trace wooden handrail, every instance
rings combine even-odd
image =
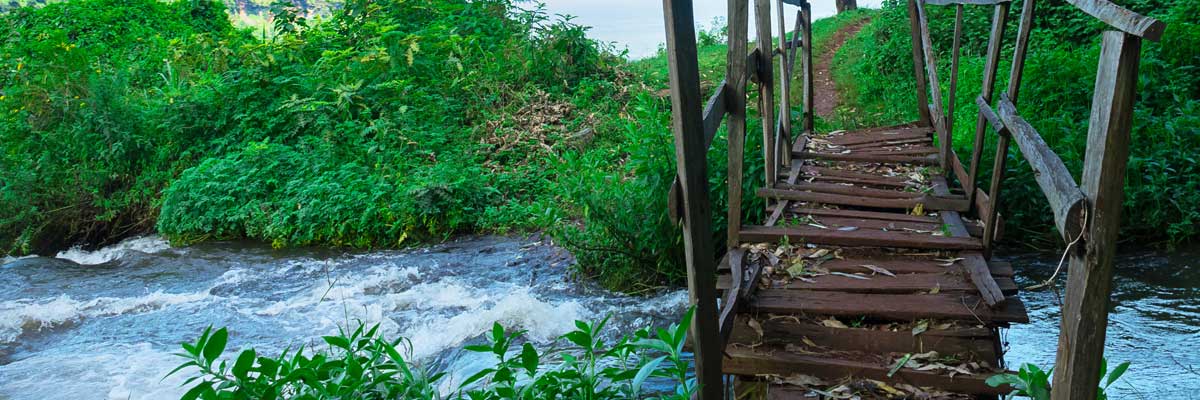
[[[1013,0],[923,0],[924,4],[936,5],[940,6],[955,5],[994,5],[1011,2]]]
[[[998,104],[998,113],[1005,126],[1012,134],[1013,139],[1017,142],[1022,154],[1034,171],[1035,179],[1049,202],[1055,217],[1054,222],[1062,237],[1068,242],[1079,236],[1083,228],[1083,215],[1086,202],[1084,195],[1061,159],[1045,142],[1037,131],[1024,119],[1018,115],[1015,107],[1005,94],[1001,94]]]
[[[1158,41],[1165,30],[1166,24],[1159,20],[1141,15],[1106,0],[1066,0],[1081,10],[1117,29],[1133,35],[1141,37],[1147,40]]]

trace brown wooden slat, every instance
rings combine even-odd
[[[851,227],[863,229],[873,229],[893,231],[906,231],[911,230],[936,232],[941,228],[941,224],[931,223],[921,223],[901,221],[892,221],[857,218],[835,217],[814,217],[812,219],[818,224],[832,228]]]
[[[979,293],[974,284],[963,276],[945,273],[928,273],[924,274],[899,274],[893,277],[884,275],[863,276],[869,279],[859,279],[836,275],[829,275],[810,277],[811,283],[800,280],[793,280],[782,286],[773,286],[772,289],[785,289],[827,291],[838,291],[850,293],[872,293],[895,294],[928,292],[936,288],[940,292],[960,292]],[[1012,278],[994,278],[1002,292],[1015,294],[1018,289]],[[731,275],[718,275],[717,289],[728,290],[732,282]],[[870,270],[859,266],[854,272],[870,274]]]
[[[901,176],[887,176],[876,174],[840,169],[807,165],[802,167],[802,172],[807,176],[831,176],[889,181],[894,183],[905,184],[909,183],[909,178]]]
[[[869,272],[860,265],[867,264],[879,266],[897,274],[926,273],[942,273],[952,268],[942,266],[943,262],[930,259],[918,259],[894,256],[881,255],[868,257],[849,256],[843,259],[833,259],[821,264],[821,267],[831,271],[852,273],[857,272]],[[1011,263],[999,261],[989,261],[988,266],[992,276],[1010,278],[1014,276],[1014,271]],[[722,272],[727,271],[727,265],[721,264]]]
[[[986,323],[1028,323],[1028,317],[1023,304],[1018,298],[1011,299],[991,309],[977,296],[966,294],[876,294],[848,293],[779,289],[765,289],[759,291],[757,298],[746,304],[749,309],[757,312],[823,314],[845,316],[865,316],[887,320],[908,321],[931,318],[970,321],[982,321]]]
[[[826,358],[789,353],[780,349],[776,351],[728,347],[725,352],[729,356],[725,361],[723,369],[726,374],[751,375],[769,374],[785,376],[802,371],[821,378],[836,380],[847,377],[855,377],[873,379],[888,382],[904,382],[922,387],[934,387],[955,392],[998,395],[1006,393],[1012,389],[1006,387],[994,388],[987,385],[984,381],[992,374],[960,375],[952,378],[944,375],[905,368],[898,371],[891,377],[887,376],[890,366],[874,363]]]
[[[794,214],[801,215],[826,216],[881,220],[886,221],[896,221],[921,223],[940,224],[941,220],[936,217],[926,216],[919,216],[900,213],[894,213],[870,211],[816,208],[801,208],[789,210]]]
[[[936,156],[927,157],[898,155],[894,156],[877,155],[865,154],[867,155],[852,154],[837,154],[815,153],[807,151],[796,155],[808,158],[836,161],[884,162],[906,163],[920,165],[938,165],[938,160]]]
[[[901,140],[891,140],[879,142],[873,142],[843,146],[846,148],[854,150],[902,145],[923,144],[932,144],[932,140],[926,137],[922,138]]]
[[[927,130],[905,129],[892,132],[882,132],[862,133],[850,132],[836,136],[827,136],[822,138],[834,144],[843,146],[850,145],[897,140],[922,139],[928,139],[930,134]]]
[[[767,318],[753,319],[745,314],[736,319],[729,343],[778,345],[783,347],[788,344],[799,345],[806,339],[824,350],[851,351],[881,354],[892,353],[921,353],[932,351],[945,355],[960,355],[995,364],[996,356],[992,330],[985,328],[954,328],[943,330],[931,329],[915,336],[909,330],[894,331],[853,328],[833,328],[793,318]],[[762,333],[748,324],[750,320],[755,320]]]
[[[794,191],[805,191],[825,193],[875,197],[876,198],[903,199],[910,199],[922,197],[922,193],[860,187],[855,185],[824,183],[822,182],[802,182],[794,184],[782,184],[776,185],[776,189]]]
[[[742,229],[741,237],[743,241],[753,243],[774,243],[785,237],[794,242],[848,246],[875,246],[908,248],[978,250],[982,248],[981,242],[974,238],[960,238],[901,232],[889,232],[863,229],[852,231],[841,231],[802,226],[798,227],[782,227],[748,226]]]
[[[867,197],[860,195],[854,195],[771,189],[758,189],[758,195],[769,198],[782,199],[818,203],[844,205],[862,207],[900,209],[912,209],[921,203],[926,211],[941,210],[966,211],[971,208],[966,199],[949,198],[927,195],[918,198],[902,199],[887,199]]]

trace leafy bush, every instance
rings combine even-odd
[[[412,359],[408,342],[404,339],[388,340],[381,337],[377,327],[360,326],[352,332],[323,338],[329,349],[314,351],[301,348],[272,357],[260,355],[252,348],[242,350],[231,364],[221,358],[228,340],[228,330],[207,328],[194,343],[182,343],[185,361],[168,375],[188,369],[197,370],[185,385],[192,385],[181,399],[398,399],[539,399],[562,398],[597,399],[686,399],[697,390],[696,381],[688,376],[689,361],[683,358],[683,348],[692,313],[688,311],[680,323],[654,331],[645,327],[609,346],[599,337],[607,319],[594,323],[576,321],[576,330],[564,334],[559,340],[568,344],[555,350],[540,351],[528,342],[523,342],[523,332],[508,332],[498,323],[494,325],[487,344],[466,346],[466,350],[495,356],[495,364],[467,378],[447,394],[437,390],[446,373],[431,371]],[[644,384],[653,377],[675,382],[676,393],[648,393]]]
[[[1000,374],[989,377],[986,382],[989,386],[996,387],[1007,385],[1015,389],[1005,397],[1006,400],[1019,396],[1023,396],[1035,400],[1051,400],[1051,379],[1053,372],[1053,368],[1044,371],[1035,364],[1022,364],[1017,374]],[[1101,385],[1097,391],[1097,400],[1107,400],[1107,389],[1118,380],[1129,368],[1131,362],[1124,362],[1109,371],[1107,367],[1107,359],[1103,359],[1100,370]]]

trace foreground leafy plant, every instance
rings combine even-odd
[[[689,364],[682,351],[692,314],[690,309],[680,322],[664,329],[643,328],[609,346],[599,337],[609,318],[593,323],[576,321],[576,329],[559,337],[570,344],[561,349],[539,352],[533,344],[523,341],[524,331],[507,332],[499,323],[494,324],[486,344],[466,346],[466,350],[495,355],[495,364],[467,378],[446,395],[436,389],[446,373],[430,371],[412,360],[410,343],[403,339],[389,341],[382,338],[376,326],[360,326],[352,332],[323,338],[329,349],[307,353],[303,347],[272,357],[261,356],[252,348],[241,351],[231,366],[222,358],[228,338],[227,329],[206,329],[195,342],[182,344],[186,361],[170,372],[168,376],[190,368],[197,370],[183,385],[192,385],[181,400],[210,399],[468,399],[472,400],[529,399],[687,399],[697,390],[696,382],[687,375]],[[646,394],[645,383],[653,377],[675,382],[676,392],[658,395]]]
[[[998,374],[987,379],[986,383],[993,387],[999,387],[1003,385],[1009,385],[1015,390],[1006,396],[1006,400],[1018,396],[1024,396],[1036,400],[1049,400],[1051,393],[1050,379],[1053,374],[1053,368],[1044,371],[1035,365],[1026,363],[1021,366],[1017,374]],[[1106,390],[1122,376],[1129,368],[1131,362],[1123,362],[1109,372],[1107,368],[1107,359],[1103,359],[1101,367],[1101,384],[1097,393],[1097,400],[1108,400]]]

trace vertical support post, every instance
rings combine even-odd
[[[702,121],[702,97],[700,91],[694,19],[691,0],[663,0],[669,68],[677,172],[681,182],[684,213],[683,235],[687,267],[690,302],[696,307],[691,332],[695,345],[695,364],[697,380],[700,385],[699,398],[703,400],[717,400],[722,398],[723,391],[721,369],[722,350],[719,341],[715,280],[715,263],[712,239],[711,218],[712,211],[708,196],[708,182],[706,160],[707,146]]]
[[[746,130],[746,89],[749,73],[747,66],[748,0],[728,0],[728,36],[726,105],[728,113],[727,127],[728,143],[728,200],[727,219],[728,223],[727,248],[734,248],[740,245],[741,212],[744,146]]]
[[[910,20],[910,31],[912,42],[912,49],[913,63],[919,120],[918,123],[922,126],[932,126],[930,114],[924,74],[925,65],[922,55],[922,43],[920,33],[921,28],[918,20],[916,0],[907,0],[908,6],[908,12]]]
[[[766,187],[774,187],[777,177],[776,167],[774,163],[775,148],[774,137],[774,82],[772,60],[773,48],[770,13],[770,0],[755,0],[755,11],[757,46],[760,56],[757,73],[759,98],[759,114],[763,132],[763,142],[765,181]]]
[[[963,14],[964,8],[963,4],[956,4],[955,20],[952,49],[951,75],[949,89],[949,102],[947,106],[946,119],[947,130],[953,135],[954,117],[956,105],[957,80],[959,67],[960,49],[963,21]]]
[[[1120,224],[1125,175],[1129,152],[1130,133],[1137,80],[1141,38],[1122,32],[1104,31],[1091,113],[1081,186],[1090,206],[1086,215],[1086,240],[1082,254],[1076,253],[1071,256],[1053,382],[1052,399],[1095,399],[1100,377],[1108,317],[1108,303],[1111,293],[1115,254]]]
[[[1000,192],[1002,182],[1004,178],[1010,135],[1004,134],[999,137],[995,157],[993,164],[992,181],[989,189],[990,203],[988,214],[985,219],[985,225],[983,241],[983,254],[985,258],[990,260],[993,253],[1001,197]],[[1032,26],[1036,0],[1024,0],[1018,30],[1007,90],[1008,100],[1016,104],[1022,77],[1028,43]]]
[[[803,103],[803,123],[802,128],[805,134],[809,134],[813,131],[814,117],[814,78],[812,56],[812,19],[811,4],[807,0],[802,2],[801,7],[801,11],[803,23],[802,45],[804,62]]]
[[[951,147],[952,141],[952,133],[947,126],[937,69],[936,54],[933,50],[931,36],[929,30],[927,17],[923,2],[917,2],[916,9],[922,43],[923,59],[926,65],[925,71],[929,80],[930,90],[933,102],[930,113],[934,129],[938,135],[939,143],[939,161],[944,175],[951,176],[952,165],[950,157],[952,157]]]
[[[785,19],[783,1],[776,0],[779,37],[779,47],[780,89],[779,122],[782,127],[776,143],[777,160],[781,161],[779,165],[785,168],[790,165],[791,153],[792,132],[791,105],[791,89],[792,73],[788,67],[789,61],[787,45],[786,23]]]
[[[995,8],[985,64],[981,96],[988,102],[992,102],[1000,52],[1010,3],[1005,1],[994,6]],[[968,196],[968,203],[974,205],[978,178],[979,164],[981,160],[983,146],[985,138],[984,134],[987,122],[982,114],[978,115],[971,160],[968,175],[969,182],[960,182]]]

